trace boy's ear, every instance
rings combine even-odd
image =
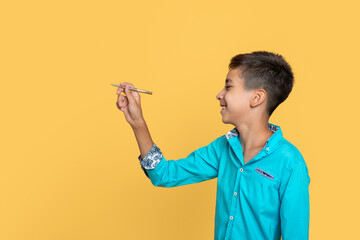
[[[250,102],[251,106],[251,107],[255,107],[259,105],[265,101],[267,95],[265,90],[263,89],[258,89],[254,91],[254,95],[252,96],[251,103]]]

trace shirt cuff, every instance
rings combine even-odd
[[[143,169],[153,169],[158,165],[161,160],[163,156],[161,150],[157,147],[155,143],[154,143],[152,147],[149,151],[145,156],[144,159],[141,159],[141,153],[138,158]]]

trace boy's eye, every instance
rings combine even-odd
[[[232,86],[225,86],[226,89],[230,88]]]

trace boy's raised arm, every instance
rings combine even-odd
[[[154,186],[163,187],[173,187],[196,183],[212,179],[218,176],[219,162],[219,153],[218,149],[222,142],[221,136],[207,145],[199,148],[190,153],[187,157],[175,160],[166,160],[159,147],[154,144],[150,151],[146,155],[143,160],[139,155],[140,164],[146,175],[151,181]]]
[[[141,153],[141,158],[143,159],[145,156],[150,150],[154,144],[154,142],[153,142],[149,131],[147,125],[145,121],[143,123],[138,125],[138,126],[133,127],[133,131],[137,141],[139,149]]]
[[[154,143],[153,142],[145,121],[142,114],[141,104],[140,99],[140,95],[138,92],[129,90],[129,87],[136,88],[132,84],[125,82],[119,85],[124,86],[127,88],[118,88],[117,92],[118,96],[118,99],[116,104],[119,109],[123,112],[127,121],[133,129],[138,145],[142,157],[143,159],[152,147]],[[127,96],[121,95],[123,91]]]
[[[189,154],[186,158],[175,160],[171,160],[167,161],[163,156],[161,150],[153,142],[146,123],[143,117],[141,108],[139,92],[132,91],[128,88],[131,87],[135,88],[132,84],[126,83],[121,83],[122,86],[126,86],[125,90],[120,87],[117,91],[118,97],[117,106],[124,114],[127,121],[131,126],[134,132],[141,154],[138,158],[140,162],[141,167],[148,178],[150,179],[154,186],[169,187],[179,186],[208,180],[216,177],[218,172],[219,158],[217,150],[220,137],[209,144],[198,149]],[[124,92],[126,96],[120,94]]]

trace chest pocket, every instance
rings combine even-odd
[[[255,170],[254,177],[254,181],[255,181],[259,184],[267,186],[272,186],[276,188],[277,188],[279,181],[278,176],[274,175],[273,173],[266,169],[258,167],[255,167],[254,172]]]
[[[242,182],[241,187],[243,190],[244,198],[239,198],[241,202],[244,199],[251,199],[240,203],[243,204],[248,204],[257,214],[261,215],[272,216],[276,215],[276,211],[278,210],[279,202],[278,193],[279,183],[279,179],[278,175],[274,171],[269,168],[265,168],[261,166],[257,167],[256,166],[245,173],[243,178],[241,178]]]
[[[274,180],[274,176],[271,174],[257,167],[256,167],[255,171],[265,177],[271,180]]]

